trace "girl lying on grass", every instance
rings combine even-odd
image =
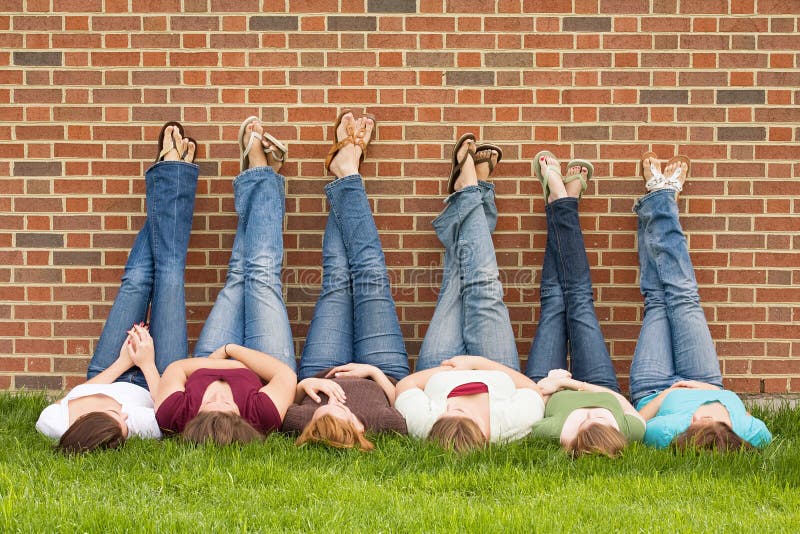
[[[129,437],[159,438],[161,433],[155,419],[153,399],[159,392],[159,375],[173,362],[189,353],[185,314],[184,270],[192,219],[199,166],[194,164],[196,141],[183,137],[183,126],[171,121],[162,127],[158,145],[158,158],[145,174],[147,205],[147,218],[130,251],[120,287],[87,370],[87,382],[77,386],[59,401],[45,408],[36,424],[38,430],[48,436],[59,440],[58,448],[65,452],[78,453],[100,448],[117,448]],[[150,311],[149,329],[144,324]]]
[[[696,281],[685,238],[679,222],[676,197],[681,191],[688,172],[688,158],[680,155],[670,160],[662,175],[660,162],[653,152],[642,155],[642,172],[648,193],[637,202],[634,208],[639,217],[638,234],[641,291],[645,302],[645,314],[630,372],[632,400],[647,423],[644,442],[660,449],[672,444],[680,448],[694,447],[711,449],[720,452],[768,445],[772,436],[762,421],[751,416],[735,393],[722,389],[722,378],[716,352],[699,299]]]
[[[374,117],[368,115],[354,116],[350,110],[343,110],[334,127],[336,139],[325,167],[337,177],[325,187],[330,210],[323,241],[323,284],[300,361],[300,381],[297,386],[295,404],[288,409],[282,430],[300,434],[297,443],[317,442],[340,448],[373,449],[373,444],[365,437],[365,431],[406,433],[406,425],[402,416],[391,406],[395,397],[395,383],[409,374],[408,359],[397,316],[381,245],[359,170],[375,127]]]
[[[251,441],[280,428],[282,419],[293,399],[296,382],[293,343],[281,287],[281,273],[283,254],[282,228],[285,206],[283,177],[277,173],[286,157],[286,148],[264,131],[257,117],[250,117],[241,125],[239,137],[242,171],[234,181],[235,206],[239,219],[225,285],[221,291],[199,337],[195,350],[195,356],[209,356],[178,361],[168,367],[162,377],[156,404],[156,415],[162,430],[182,433],[186,440],[196,443],[211,441],[220,444]]]
[[[537,382],[546,400],[544,419],[534,424],[532,434],[556,440],[575,457],[584,454],[600,454],[615,458],[629,442],[641,440],[645,431],[645,422],[632,405],[620,394],[616,375],[595,313],[590,271],[579,220],[578,204],[593,172],[592,164],[582,160],[574,160],[568,164],[567,176],[562,178],[559,161],[549,152],[543,151],[536,156],[535,172],[543,186],[548,234],[542,271],[540,292],[541,316],[526,368],[526,375]],[[570,356],[571,373],[566,371],[568,352]]]
[[[508,311],[503,302],[503,294],[491,235],[497,223],[497,210],[494,199],[494,185],[485,181],[501,157],[500,148],[489,144],[476,146],[474,134],[465,134],[454,146],[447,208],[432,223],[445,249],[443,281],[435,311],[425,336],[417,364],[417,372],[398,382],[395,406],[405,417],[410,435],[421,438],[428,438],[446,448],[461,452],[483,447],[490,442],[503,442],[521,438],[529,434],[532,425],[543,417],[544,403],[538,387],[532,380],[518,372],[519,360]],[[477,354],[490,356],[458,356],[464,354]]]

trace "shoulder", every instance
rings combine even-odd
[[[66,404],[55,403],[48,406],[42,411],[35,425],[37,430],[48,437],[55,439],[59,439],[66,431],[69,425],[69,416]]]

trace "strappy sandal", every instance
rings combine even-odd
[[[688,180],[691,163],[691,159],[686,156],[682,155],[677,155],[667,161],[667,166],[677,161],[678,165],[675,172],[672,177],[667,179],[673,181],[673,187],[676,191],[676,197],[681,193],[686,180]],[[687,167],[685,175],[683,178],[683,184],[680,180],[680,174],[683,172],[680,163],[685,163]]]
[[[586,177],[584,178],[583,174],[579,172],[578,174],[565,177],[562,180],[565,185],[579,179],[581,182],[581,190],[578,198],[580,199],[588,187],[588,181],[592,178],[594,170],[592,163],[586,160],[580,159],[573,159],[567,165],[567,169],[576,166],[586,167],[588,171]]]
[[[288,150],[283,144],[271,135],[265,132],[263,135],[251,130],[249,139],[245,143],[246,127],[256,121],[260,121],[259,117],[251,116],[244,120],[240,126],[239,133],[239,142],[241,154],[241,171],[243,172],[249,168],[247,157],[256,142],[266,156],[272,155],[278,161],[282,164],[285,162]],[[262,142],[264,138],[274,145],[275,149],[268,149],[264,147]]]
[[[182,154],[180,159],[188,163],[194,163],[196,159],[198,146],[196,140],[190,137],[184,137],[187,141],[187,147],[183,154]],[[187,156],[189,155],[189,143],[193,143],[195,147],[195,151],[193,156],[192,156],[191,160],[187,160]]]
[[[554,155],[550,151],[544,150],[536,154],[534,161],[534,174],[542,185],[543,189],[545,203],[547,205],[550,194],[550,188],[548,180],[542,169],[540,161],[541,157],[550,157],[556,159]],[[560,165],[548,164],[544,168],[552,170],[560,177],[563,182],[564,179],[561,172]]]
[[[452,165],[448,185],[448,193],[451,194],[455,192],[455,184],[460,174],[462,168],[468,157],[473,158],[473,163],[476,152],[474,147],[468,150],[465,156],[460,162],[457,160],[459,151],[464,143],[469,140],[475,141],[475,135],[471,133],[466,133],[460,137],[453,148],[451,161]]]
[[[493,151],[497,153],[497,159],[494,163],[491,156],[487,158],[486,157],[482,158],[473,159],[475,165],[483,163],[488,163],[489,167],[489,174],[491,174],[496,165],[501,161],[503,156],[503,152],[501,148],[493,144],[489,143],[485,143],[478,145],[475,149],[475,154],[488,150]]]
[[[163,124],[158,138],[157,153],[157,157],[154,162],[163,161],[164,156],[174,149],[179,156],[181,155],[173,138],[171,136],[171,146],[163,147],[164,139],[167,127],[172,126],[177,128],[182,138],[184,137],[184,129],[181,123],[174,121],[170,121]]]
[[[651,163],[650,169],[653,175],[650,179],[647,179],[644,172],[645,169],[644,160],[649,158],[654,159],[658,159],[654,152],[647,152],[641,156],[641,176],[646,180],[645,187],[648,192],[656,190],[668,188],[676,192],[676,198],[682,191],[683,185],[679,179],[682,170],[679,164],[672,175],[667,177]],[[682,156],[676,156],[667,161],[667,165],[676,162],[682,162],[687,164],[687,178],[688,176],[688,168],[690,164],[689,157]]]
[[[348,108],[344,108],[339,114],[334,124],[334,142],[327,155],[325,161],[325,168],[329,173],[331,163],[341,149],[349,144],[357,145],[362,151],[359,160],[359,166],[365,159],[369,143],[364,140],[366,133],[366,127],[357,128],[353,125],[346,128],[346,136],[340,140],[338,138],[338,129],[345,115],[353,111]],[[377,124],[376,116],[366,113],[358,115],[358,118],[368,118],[372,120],[373,124],[373,131],[372,136],[374,136]],[[354,113],[354,120],[356,118]]]

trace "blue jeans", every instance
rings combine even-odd
[[[570,353],[570,369],[574,379],[606,387],[615,391],[619,391],[616,375],[595,313],[590,270],[579,219],[578,198],[563,198],[554,201],[546,206],[548,235],[541,277],[540,301],[541,305],[541,317],[528,358],[525,374],[535,381],[542,379],[553,369],[567,369],[567,353]]]
[[[291,331],[282,292],[283,237],[282,233],[285,208],[284,178],[269,167],[263,166],[245,170],[233,181],[235,206],[239,218],[225,284],[218,296],[200,335],[194,352],[194,356],[206,356],[227,343],[234,343],[269,354],[295,369],[296,365]]]
[[[666,389],[678,380],[697,380],[722,387],[722,378],[716,352],[699,299],[696,281],[685,238],[680,225],[675,194],[671,189],[653,191],[638,201],[634,209],[638,216],[638,239],[641,291],[644,297],[645,313],[630,372],[631,394],[634,405],[643,398]]]
[[[447,208],[432,222],[438,237],[445,248],[443,280],[435,311],[423,341],[416,367],[417,372],[437,366],[444,360],[457,355],[480,355],[503,364],[515,370],[519,370],[519,358],[507,308],[503,302],[503,290],[499,275],[491,234],[496,226],[497,212],[493,185],[482,181],[478,186],[468,186],[446,198]]]
[[[382,247],[360,175],[356,174],[333,181],[325,186],[330,210],[323,241],[323,282],[300,362],[299,378],[303,379],[329,368],[353,362],[372,365],[382,370],[387,376],[400,380],[409,374],[408,358],[393,300]]]
[[[169,364],[188,355],[184,283],[184,272],[190,234],[199,169],[197,165],[174,161],[163,161],[150,166],[145,175],[147,206],[147,219],[135,240],[126,264],[120,287],[87,370],[87,379],[94,377],[118,359],[120,350],[132,325],[147,321],[148,306],[150,309],[150,332],[154,340],[156,367],[161,374]],[[137,366],[118,377],[117,381],[132,382],[147,389],[146,380]]]

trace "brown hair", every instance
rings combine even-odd
[[[107,413],[99,412],[89,412],[78,418],[61,437],[56,448],[63,453],[72,454],[77,454],[92,451],[98,448],[114,449],[122,445],[125,440],[120,423]]]
[[[713,422],[705,424],[695,424],[691,425],[682,433],[675,438],[672,443],[675,447],[682,450],[693,449],[705,449],[721,453],[732,451],[748,450],[753,447],[736,434],[728,424],[718,421]]]
[[[227,445],[233,443],[247,443],[251,441],[263,439],[263,434],[256,429],[240,416],[229,412],[210,411],[201,412],[186,424],[182,434],[184,440],[197,444],[203,444],[207,442],[213,442],[219,445]]]
[[[363,451],[369,451],[374,449],[374,444],[365,437],[363,431],[359,431],[352,422],[344,420],[329,414],[325,414],[309,422],[305,427],[302,433],[294,443],[298,446],[308,442],[317,442],[338,448],[352,448],[356,447]]]
[[[480,428],[474,421],[466,417],[443,416],[436,421],[429,432],[428,439],[447,450],[452,450],[459,453],[465,453],[486,446],[487,440]]]
[[[607,425],[596,423],[579,429],[574,440],[566,447],[567,451],[575,458],[585,455],[599,454],[612,458],[619,456],[621,452],[627,444],[627,439],[619,430]]]

